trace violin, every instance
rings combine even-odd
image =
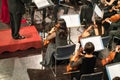
[[[80,51],[79,50],[75,53],[75,55],[74,55],[70,57],[70,62],[74,61],[74,62],[77,62],[79,60],[79,58],[81,58],[83,56],[82,51],[84,50],[81,48],[81,50]],[[67,69],[67,72],[74,71],[78,69],[78,67],[74,67],[74,68],[71,67],[69,63],[66,68]],[[76,54],[78,54],[76,55]]]
[[[60,26],[59,22],[58,24],[55,25],[48,33],[47,37],[50,36],[50,35],[58,30]],[[50,42],[50,40],[46,39],[44,40],[44,44],[42,45],[47,46]]]

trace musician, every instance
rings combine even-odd
[[[111,17],[113,15],[117,13],[117,11],[114,11],[114,10],[110,12],[109,10],[114,6],[117,6],[118,0],[104,0],[105,4],[104,2],[105,5],[104,10],[104,14],[103,19],[108,18],[106,17]]]
[[[96,19],[94,23],[92,24],[94,25],[90,25],[87,29],[84,30],[82,34],[78,37],[78,43],[80,43],[80,39],[83,38],[92,36],[96,36],[101,35],[99,36],[104,36],[104,31],[105,33],[104,28],[102,24],[102,19]]]
[[[54,16],[53,15],[55,22],[56,22],[58,18],[58,13],[61,9],[64,10],[64,14],[67,14],[68,12],[68,7],[66,7],[59,4],[65,4],[65,0],[52,0],[55,5],[54,8],[53,12]]]
[[[82,51],[78,52],[75,53],[70,61],[70,67],[72,68],[76,68],[77,66],[77,70],[80,70],[80,72],[74,73],[71,74],[71,80],[73,80],[75,77],[76,79],[75,80],[80,80],[80,78],[82,74],[86,74],[93,73],[94,72],[94,68],[96,63],[96,57],[97,56],[93,55],[95,47],[94,47],[93,43],[89,42],[87,42],[84,47],[83,49],[85,53],[81,53],[81,52]],[[75,61],[75,60],[77,57],[78,59]],[[81,47],[80,48],[81,50]]]
[[[116,11],[118,13],[120,13],[120,0],[118,0],[118,4],[117,5],[112,7],[109,11],[109,12]]]
[[[115,49],[115,50],[110,51],[109,55],[105,58],[101,60],[102,65],[104,66],[109,63],[111,63],[120,62],[120,42],[119,45],[118,43]]]
[[[20,35],[19,33],[21,22],[22,16],[25,12],[25,8],[24,4],[30,2],[32,2],[32,0],[8,0],[8,5],[10,17],[10,23],[12,31],[11,30],[13,39],[17,39],[15,40],[20,39],[24,39],[25,37]]]
[[[80,20],[82,25],[85,25],[85,28],[89,28],[87,27],[90,26],[92,23],[93,10],[93,6],[92,2],[91,2],[87,0],[82,0],[80,1],[84,4],[81,6],[80,16]],[[89,13],[89,14],[88,15],[88,13]]]
[[[47,35],[47,40],[49,40],[50,41],[47,47],[46,53],[44,59],[43,57],[43,61],[39,64],[43,64],[42,65],[47,67],[48,66],[52,65],[53,54],[55,53],[55,50],[57,46],[63,46],[68,44],[67,41],[68,32],[65,21],[63,20],[65,19],[62,19],[58,20],[58,21],[55,26],[56,27],[53,27],[49,33],[48,37]],[[55,29],[57,26],[57,30]]]
[[[106,18],[103,23],[104,28],[105,30],[105,34],[110,36],[109,45],[108,46],[110,50],[112,46],[111,44],[113,40],[113,37],[116,36],[120,37],[120,33],[119,35],[120,31],[120,14],[116,14],[110,17],[111,18]]]
[[[120,80],[120,77],[117,76],[112,79],[113,80]]]

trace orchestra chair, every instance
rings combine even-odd
[[[56,78],[57,70],[57,61],[64,60],[69,60],[71,56],[74,52],[76,47],[76,44],[67,44],[69,45],[62,46],[58,46],[56,49],[56,51],[54,55],[55,62],[54,65],[54,69],[52,69],[53,67],[52,65],[52,68],[51,68],[54,75]]]
[[[111,36],[104,36],[106,37],[102,37],[102,39],[104,47],[106,47],[107,48],[109,43],[110,37]]]
[[[114,43],[119,44],[120,44],[120,37],[114,36],[113,39]]]
[[[97,72],[93,73],[87,74],[82,74],[80,80],[103,80],[103,72]]]

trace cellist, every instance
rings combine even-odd
[[[96,63],[96,56],[93,54],[94,52],[95,47],[94,46],[92,42],[87,42],[84,47],[83,49],[83,53],[84,52],[86,53],[82,54],[80,49],[80,52],[76,52],[71,59],[69,65],[68,64],[69,68],[71,67],[71,69],[66,69],[69,71],[70,70],[71,71],[75,70],[73,69],[77,70],[80,70],[80,72],[74,73],[72,74],[71,72],[71,80],[74,80],[72,79],[76,78],[76,80],[80,80],[80,76],[83,74],[93,73],[94,72],[94,68]],[[76,69],[74,68],[78,68]]]
[[[110,63],[114,62],[112,63],[116,62],[120,62],[120,45],[117,45],[115,49],[115,50],[110,51],[109,55],[105,58],[101,60],[102,65],[104,66],[109,63]]]
[[[115,36],[119,36],[120,34],[120,14],[116,14],[110,17],[111,18],[107,18],[103,21],[103,25],[105,30],[105,34],[110,36],[109,45],[108,46],[110,50],[112,46],[111,44],[113,40],[114,35]]]
[[[54,31],[54,27],[50,36],[49,34],[47,37],[47,40],[53,40],[49,42],[51,43],[48,44],[46,52],[44,57],[43,58],[43,62],[42,60],[41,64],[46,67],[48,66],[51,66],[52,65],[53,55],[55,52],[57,46],[63,46],[68,44],[67,41],[68,32],[66,24],[67,23],[63,20],[65,19],[62,19],[58,20],[56,24],[58,25],[55,25],[60,27],[56,30],[56,28]]]

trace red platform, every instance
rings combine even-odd
[[[35,27],[33,26],[24,26],[26,27],[21,27],[20,32],[20,34],[26,37],[25,39],[17,40],[12,39],[11,33],[11,29],[4,30],[0,30],[0,54],[6,51],[10,52],[14,52],[18,50],[25,50],[32,47],[35,48],[41,48],[42,46],[42,39],[38,33]]]

